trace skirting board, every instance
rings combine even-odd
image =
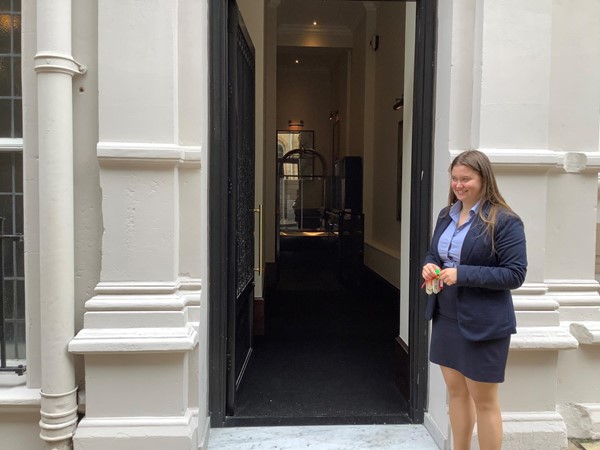
[[[395,382],[397,387],[405,398],[410,398],[410,373],[409,369],[410,367],[409,350],[407,344],[398,336],[395,340],[395,351],[396,363]]]
[[[265,334],[265,316],[264,314],[265,302],[264,298],[255,297],[253,303],[253,335],[257,336],[261,336]]]
[[[447,436],[444,435],[430,415],[427,411],[424,416],[424,425],[427,430],[440,450],[450,450],[450,442]]]
[[[84,418],[77,427],[73,440],[75,449],[82,448],[89,450],[125,450],[136,448],[147,450],[186,450],[198,448],[198,438],[197,434],[198,422],[198,409],[188,409],[185,415],[180,417],[142,417]]]

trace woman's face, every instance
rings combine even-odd
[[[458,200],[459,200],[470,207],[479,201],[483,192],[483,185],[481,176],[475,171],[467,166],[461,165],[457,165],[452,169],[451,176],[451,188]]]

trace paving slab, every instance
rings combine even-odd
[[[579,445],[585,449],[586,450],[600,450],[600,441],[595,441],[593,442],[579,442]]]
[[[225,428],[215,428],[210,430],[208,449],[214,450],[344,450],[438,450],[437,446],[425,428],[421,425],[347,425],[343,426],[255,427]]]

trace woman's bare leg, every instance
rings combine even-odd
[[[498,383],[489,383],[473,381],[467,378],[466,383],[471,396],[474,401],[477,417],[477,431],[480,450],[500,450],[502,445],[503,431],[501,413],[498,394]]]
[[[470,450],[472,436],[475,420],[475,407],[471,395],[467,386],[466,378],[459,372],[453,369],[442,366],[440,365],[449,394],[449,414],[453,437],[454,450]]]

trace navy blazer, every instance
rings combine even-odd
[[[526,245],[523,223],[519,217],[506,211],[500,210],[497,215],[495,227],[495,252],[492,251],[492,242],[485,230],[485,224],[477,214],[473,217],[473,222],[465,238],[461,251],[460,262],[457,268],[457,317],[460,331],[465,338],[472,341],[480,341],[505,337],[516,332],[516,319],[510,290],[520,287],[524,281],[527,268]],[[429,251],[423,264],[432,263],[442,267],[442,263],[438,250],[438,243],[442,234],[452,220],[444,208],[441,212],[436,224]],[[433,294],[428,297],[425,314],[427,320],[433,318],[438,295]]]

